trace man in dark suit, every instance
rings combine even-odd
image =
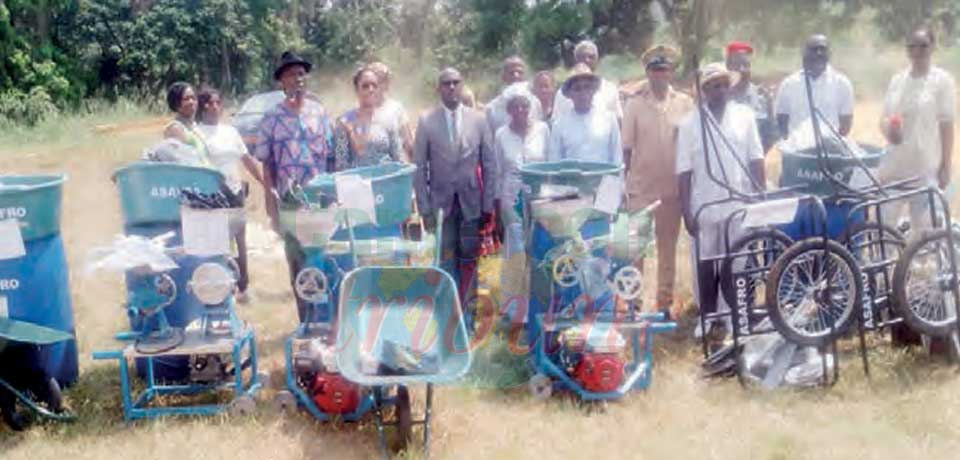
[[[496,189],[497,165],[489,126],[482,112],[463,106],[461,102],[463,83],[461,74],[455,69],[449,68],[439,72],[438,89],[442,105],[420,117],[415,136],[413,159],[418,168],[414,177],[418,208],[428,229],[435,230],[438,210],[443,209],[441,266],[458,281],[458,289],[462,303],[468,307],[475,302],[476,286],[476,266],[480,248],[480,228],[492,220]]]

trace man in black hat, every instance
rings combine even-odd
[[[307,98],[306,80],[313,65],[289,50],[283,54],[273,77],[278,81],[285,95],[284,100],[266,113],[260,123],[257,143],[252,154],[264,164],[264,181],[267,213],[275,230],[279,230],[278,199],[288,199],[291,190],[306,183],[319,173],[332,171],[334,161],[331,124],[322,105],[314,99]],[[284,235],[286,253],[292,281],[302,266],[304,257],[302,250],[294,238]],[[305,306],[298,297],[298,312],[302,321],[305,310]]]

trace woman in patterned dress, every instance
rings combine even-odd
[[[359,107],[348,111],[337,119],[335,131],[335,170],[340,171],[346,169],[379,164],[392,161],[401,161],[402,140],[397,127],[384,122],[379,118],[374,116],[379,102],[379,78],[375,71],[368,67],[363,67],[354,74],[353,81]]]

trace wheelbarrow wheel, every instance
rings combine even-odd
[[[841,244],[831,240],[826,241],[826,247],[822,238],[812,237],[801,241],[788,248],[774,264],[767,279],[766,290],[766,303],[771,323],[787,340],[801,346],[822,346],[842,335],[853,322],[862,304],[863,287],[861,273],[852,256]]]
[[[724,259],[721,268],[721,290],[728,305],[734,306],[739,304],[738,293],[744,295],[750,309],[760,307],[759,303],[764,300],[764,284],[766,277],[774,263],[794,242],[791,238],[781,231],[773,229],[768,229],[754,232],[739,238],[731,247],[731,255],[742,254],[737,256],[729,256]]]
[[[413,438],[413,423],[410,392],[406,386],[401,385],[397,387],[397,391],[394,410],[395,412],[397,435],[397,451],[405,451]]]
[[[910,328],[920,333],[938,337],[947,337],[955,328],[957,306],[953,291],[957,285],[957,277],[950,260],[949,237],[947,230],[937,230],[925,233],[907,246],[894,271],[893,288],[895,299],[894,308]],[[956,254],[960,254],[960,234],[954,233],[953,238],[954,250]]]

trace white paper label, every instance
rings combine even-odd
[[[617,176],[607,175],[603,177],[597,190],[593,208],[607,214],[616,214],[620,207],[623,189],[622,180]]]
[[[540,188],[539,198],[548,198],[559,197],[569,195],[574,195],[578,194],[578,190],[576,187],[556,184],[543,184]]]
[[[295,216],[295,231],[298,241],[307,246],[323,244],[331,238],[338,228],[336,218],[337,209],[326,209],[322,211],[310,211],[302,210],[297,212]]]
[[[334,176],[338,200],[341,205],[351,211],[358,210],[364,213],[368,216],[371,223],[376,224],[376,199],[373,192],[371,181],[363,179],[361,176],[352,174]]]
[[[6,296],[0,296],[0,318],[9,318],[9,308],[8,301]]]
[[[11,259],[22,257],[26,255],[25,247],[18,219],[7,219],[5,220],[0,220],[0,260]]]
[[[763,202],[746,206],[746,214],[742,225],[747,228],[760,227],[760,226],[785,224],[793,222],[796,214],[799,203],[799,199],[795,198],[789,198]]]
[[[184,251],[188,254],[201,257],[227,255],[231,253],[229,226],[229,215],[228,210],[201,210],[186,208],[181,208],[181,215]]]

